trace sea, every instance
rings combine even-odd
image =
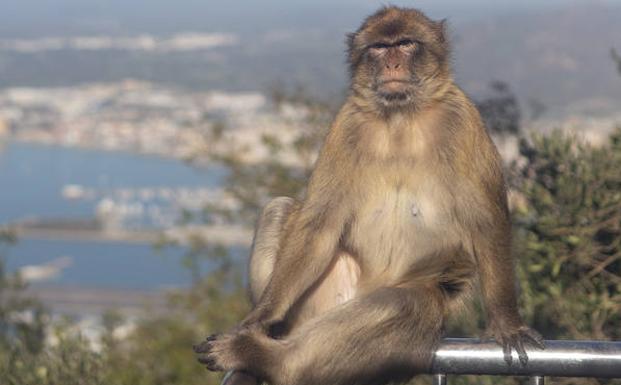
[[[68,199],[62,194],[66,186],[75,186],[94,191],[112,191],[116,189],[143,189],[180,188],[193,189],[218,186],[222,181],[223,171],[215,167],[195,167],[178,160],[154,156],[17,142],[6,142],[0,148],[0,225],[31,218],[48,219],[69,219],[92,218],[96,209],[97,199]],[[1,247],[0,254],[4,259],[8,271],[29,271],[33,277],[32,285],[41,289],[70,287],[74,290],[134,290],[149,291],[188,286],[191,281],[191,272],[183,267],[182,260],[185,250],[181,247],[169,247],[157,250],[152,244],[143,244],[102,241],[39,239],[18,239],[17,244]],[[51,268],[51,274],[43,274]]]

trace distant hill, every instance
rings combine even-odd
[[[296,28],[290,25],[301,15],[281,13],[283,21],[270,28],[263,24],[254,32],[248,27],[220,31],[234,34],[236,44],[171,52],[122,49],[77,49],[73,47],[27,52],[0,48],[0,87],[17,86],[59,86],[98,81],[114,81],[126,78],[135,78],[189,88],[235,90],[267,90],[275,85],[303,85],[312,93],[326,97],[338,97],[346,87],[346,69],[344,63],[344,34],[354,29],[363,12],[359,7],[354,15],[328,14],[316,10]],[[621,81],[610,58],[611,47],[621,48],[621,7],[594,1],[536,11],[517,11],[503,14],[485,13],[476,18],[458,18],[450,23],[455,49],[454,58],[458,80],[468,92],[478,95],[486,92],[487,85],[493,80],[502,80],[510,84],[525,105],[534,100],[553,110],[570,109],[574,110],[605,111],[619,108],[621,104]],[[97,37],[109,29],[111,37],[137,37],[140,32],[99,23]],[[163,28],[154,33],[164,39],[182,31],[173,32],[171,28]],[[6,37],[2,41],[9,44],[14,38]],[[247,20],[249,10],[240,10]],[[196,27],[198,22],[192,19],[190,27]],[[435,10],[433,16],[441,16],[442,12]],[[176,24],[177,29],[183,28],[183,24]],[[273,12],[278,8],[271,3]]]
[[[524,14],[500,17],[463,26],[456,31],[455,41],[458,76],[465,88],[472,92],[479,93],[490,79],[500,79],[507,82],[524,99],[536,99],[551,107],[583,108],[588,105],[595,109],[616,106],[617,110],[621,105],[621,78],[617,73],[610,56],[611,47],[621,48],[621,7],[613,7],[595,4],[574,6],[537,14]]]

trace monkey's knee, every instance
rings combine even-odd
[[[251,299],[253,303],[256,303],[262,294],[270,279],[274,266],[284,228],[287,221],[297,203],[293,198],[283,197],[277,197],[270,201],[263,209],[257,224],[250,257],[249,270],[249,278]]]
[[[261,214],[260,225],[264,226],[279,225],[282,227],[292,209],[296,204],[296,200],[289,197],[276,197],[269,202],[263,209]]]

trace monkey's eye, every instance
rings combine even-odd
[[[375,43],[373,44],[368,46],[368,52],[373,55],[382,55],[387,49],[391,47],[391,45],[386,43]]]
[[[369,46],[368,48],[371,49],[378,49],[376,50],[386,49],[391,47],[391,45],[386,43],[381,43],[375,43]]]
[[[402,49],[409,50],[413,50],[418,48],[419,44],[417,41],[412,40],[408,39],[398,41],[395,45],[398,47]]]

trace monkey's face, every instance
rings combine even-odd
[[[371,82],[370,87],[384,104],[401,104],[408,103],[414,94],[414,87],[417,81],[416,74],[414,70],[415,58],[417,51],[421,49],[421,43],[410,39],[405,39],[395,42],[387,40],[381,40],[370,45],[367,49],[367,59],[369,63],[369,67],[373,70],[370,77]]]
[[[418,107],[431,99],[446,83],[450,76],[448,65],[448,48],[444,34],[444,25],[430,20],[417,10],[389,7],[381,10],[368,18],[357,32],[349,36],[349,57],[353,88],[382,108]]]

